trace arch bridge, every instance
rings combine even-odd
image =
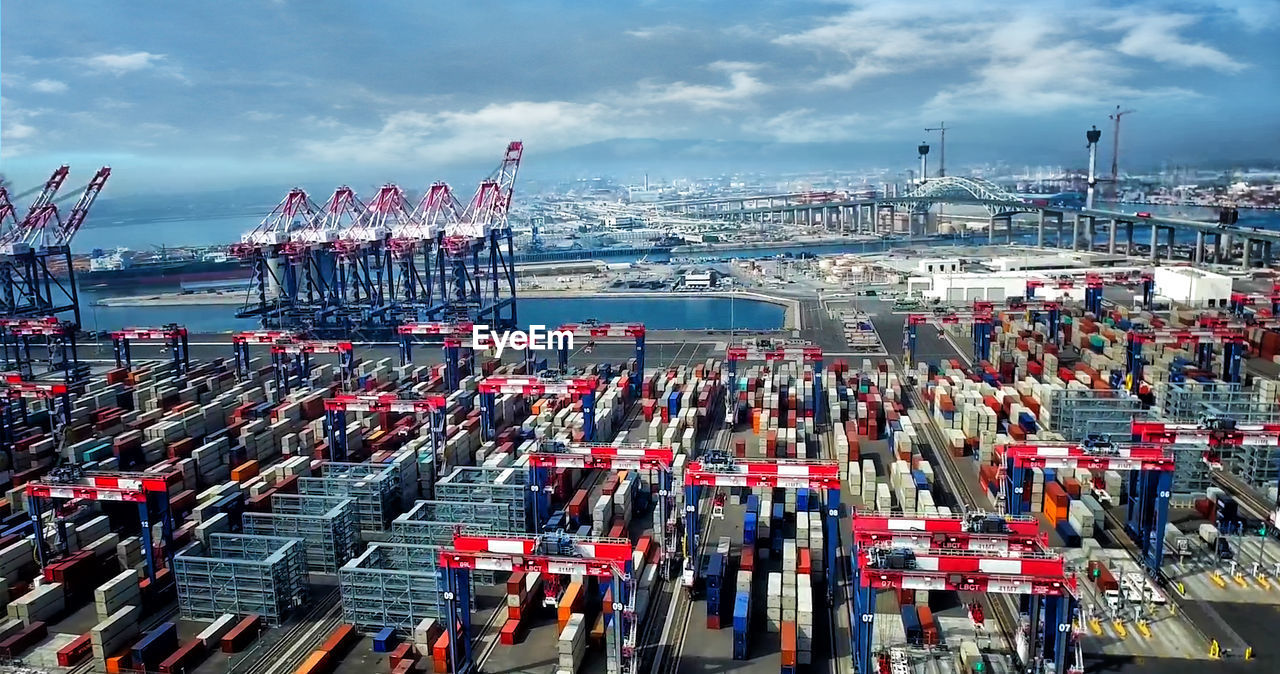
[[[1039,210],[1031,202],[985,179],[968,177],[945,176],[928,180],[910,192],[901,196],[878,199],[879,203],[908,206],[913,213],[920,213],[928,210],[930,206],[940,203],[978,205],[984,207],[990,216],[999,217]]]

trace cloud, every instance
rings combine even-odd
[[[1126,18],[1116,23],[1117,27],[1128,30],[1116,47],[1119,52],[1130,56],[1146,58],[1159,62],[1188,67],[1206,67],[1220,72],[1231,73],[1238,72],[1247,67],[1219,50],[1201,43],[1185,42],[1178,32],[1193,25],[1199,22],[1194,16],[1171,14]]]
[[[31,83],[30,88],[35,91],[41,93],[63,93],[67,91],[68,87],[66,83],[57,80],[47,79],[40,79]]]
[[[281,118],[281,114],[272,112],[256,110],[248,110],[241,113],[244,118],[250,121],[257,122],[263,122],[270,121]]]
[[[687,30],[686,28],[675,24],[663,24],[653,26],[623,31],[627,35],[642,40],[664,39],[673,37]]]
[[[717,61],[706,67],[710,70],[728,75],[728,85],[693,84],[681,81],[664,84],[649,82],[642,83],[634,95],[638,105],[669,104],[686,105],[696,110],[704,111],[730,109],[740,105],[761,94],[769,91],[773,88],[751,73],[759,68],[758,64],[729,61]]]
[[[167,56],[144,51],[127,53],[110,53],[80,58],[80,62],[92,69],[119,76],[125,74],[154,68],[164,61]]]
[[[786,111],[766,119],[748,122],[744,126],[745,130],[784,143],[844,142],[868,137],[869,119],[859,114],[820,114],[808,107]]]
[[[322,162],[349,162],[374,164],[430,161],[443,164],[455,161],[469,161],[488,156],[497,157],[510,139],[520,139],[544,152],[617,137],[625,131],[616,121],[617,111],[598,103],[581,104],[562,101],[537,102],[518,101],[508,103],[487,105],[478,109],[438,112],[407,110],[388,114],[377,128],[347,127],[321,141],[304,141],[300,147],[305,155]]]

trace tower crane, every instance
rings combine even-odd
[[[1118,160],[1121,118],[1126,115],[1133,114],[1137,110],[1129,109],[1121,110],[1121,106],[1117,105],[1114,112],[1107,117],[1113,121],[1113,153],[1111,167],[1111,175],[1110,180],[1113,200],[1119,195],[1118,179]]]

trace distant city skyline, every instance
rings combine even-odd
[[[789,2],[750,6],[724,1],[588,5],[560,1],[444,3],[230,2],[209,6],[142,0],[120,5],[73,0],[59,3],[5,3],[0,11],[0,168],[19,189],[40,181],[60,162],[87,176],[100,163],[114,166],[111,194],[199,191],[268,184],[372,184],[388,180],[418,185],[437,178],[469,182],[495,164],[506,139],[525,140],[527,176],[548,180],[587,173],[676,175],[741,170],[789,171],[914,166],[915,144],[939,139],[923,129],[947,121],[947,166],[983,164],[1082,166],[1085,128],[1094,123],[1103,131],[1101,167],[1109,168],[1112,129],[1106,115],[1118,104],[1137,110],[1122,127],[1122,169],[1148,170],[1161,164],[1203,166],[1245,164],[1280,155],[1279,3],[1269,0],[1105,2]]]

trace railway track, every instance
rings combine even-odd
[[[931,417],[928,424],[923,424],[930,447],[935,454],[936,463],[942,470],[942,475],[950,493],[960,499],[965,507],[982,507],[981,503],[976,497],[970,484],[958,470],[946,449],[946,442]],[[981,595],[976,597],[979,603],[995,617],[1003,634],[1009,638],[1010,650],[1017,656],[1013,641],[1019,629],[1016,610],[1013,606],[1013,600],[1005,595],[995,599],[988,595]],[[916,409],[925,410],[929,409],[917,388],[911,387],[911,398]]]

